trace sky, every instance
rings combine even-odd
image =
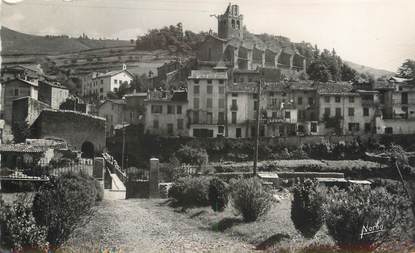
[[[294,42],[306,41],[316,45],[320,48],[334,49],[343,59],[364,65],[394,71],[408,58],[415,59],[415,0],[235,0],[231,2],[240,5],[240,11],[244,16],[244,24],[251,33],[267,33],[289,37]],[[209,15],[223,13],[230,1],[220,0],[2,0],[0,23],[9,28],[22,32],[41,35],[50,34],[65,34],[77,37],[83,33],[93,37],[130,39],[143,34],[150,29],[157,28],[182,22],[184,29],[196,32],[212,30],[217,31],[217,20]],[[15,4],[7,4],[6,1],[21,1]]]

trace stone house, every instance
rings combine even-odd
[[[144,129],[145,133],[164,136],[189,136],[188,105],[187,94],[186,90],[166,91],[159,91],[150,91],[147,98],[144,102],[145,106],[145,120]]]
[[[30,79],[26,77],[25,79],[18,78],[7,81],[3,85],[3,91],[4,111],[3,115],[5,120],[7,124],[11,124],[12,118],[12,111],[13,101],[19,98],[26,97],[30,97],[37,100],[38,98],[38,91],[39,87],[37,79]]]
[[[123,65],[123,68],[121,70],[117,70],[104,73],[96,73],[91,75],[90,82],[88,75],[85,82],[82,82],[82,92],[84,96],[89,95],[94,95],[101,100],[106,99],[109,92],[117,92],[122,84],[130,85],[134,79],[134,75],[127,70],[126,65]]]
[[[41,101],[49,105],[53,109],[59,109],[60,105],[69,97],[69,92],[68,88],[65,87],[58,83],[54,82],[43,81],[39,81],[39,93],[38,97],[39,101]]]
[[[187,86],[188,92],[187,94],[189,103],[188,105],[190,125],[189,132],[189,136],[200,137],[211,137],[224,136],[225,134],[226,117],[227,113],[226,102],[226,87],[228,80],[228,75],[226,71],[226,67],[218,66],[211,70],[193,70],[188,78]]]

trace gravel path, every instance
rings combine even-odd
[[[190,219],[182,214],[175,212],[165,204],[165,200],[131,199],[129,200],[104,200],[99,206],[95,207],[94,213],[91,219],[73,233],[73,237],[68,241],[67,245],[70,250],[74,252],[84,252],[97,251],[97,249],[115,249],[122,252],[224,252],[228,253],[233,252],[251,252],[254,246],[237,241],[218,232],[214,232],[208,229],[203,227],[195,221]]]

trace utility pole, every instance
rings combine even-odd
[[[257,113],[256,118],[256,126],[255,145],[254,162],[253,173],[254,177],[257,173],[258,154],[259,144],[259,140],[260,116],[260,106],[261,88],[261,84],[262,80],[261,78],[258,82],[258,91],[257,96],[258,94],[258,100],[256,109]]]
[[[124,164],[125,148],[125,134],[124,117],[124,110],[122,113],[122,135],[123,133],[122,140],[122,154],[121,167],[123,172],[125,171],[124,168]]]

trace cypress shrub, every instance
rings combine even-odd
[[[324,212],[323,208],[324,200],[323,196],[317,191],[318,183],[314,181],[308,179],[303,182],[296,185],[293,191],[293,198],[291,208],[291,218],[296,229],[306,238],[312,238],[318,231],[324,223]]]

